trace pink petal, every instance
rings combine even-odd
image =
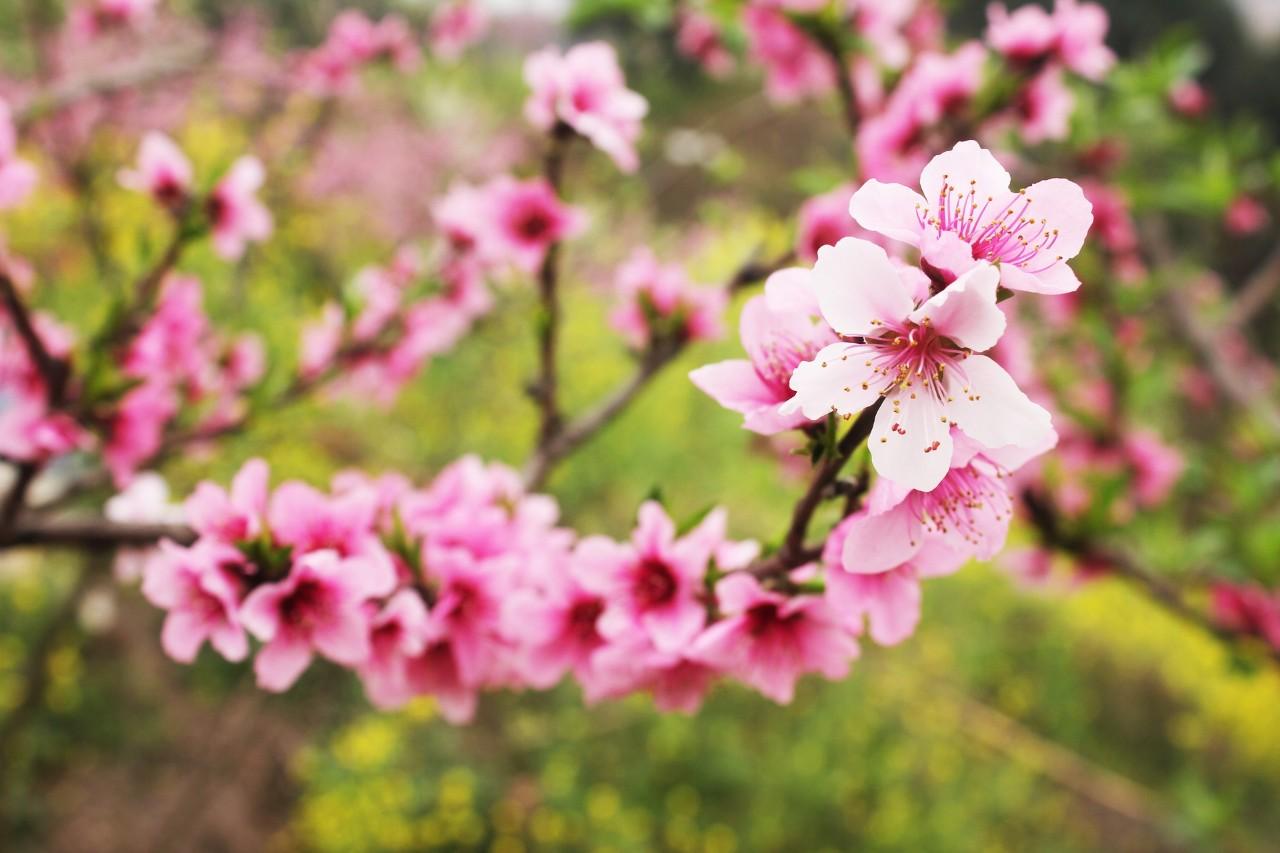
[[[362,663],[368,658],[370,653],[368,621],[359,607],[347,607],[341,609],[334,618],[315,627],[312,632],[312,642],[320,653],[331,660],[349,666],[356,666]]]
[[[943,421],[949,410],[928,393],[920,393],[915,400],[909,394],[895,387],[878,412],[868,441],[873,464],[880,475],[915,490],[928,492],[935,488],[950,469],[952,454],[952,441],[949,424]],[[896,413],[892,405],[895,399],[901,401],[901,408]]]
[[[845,522],[846,536],[841,557],[841,565],[845,571],[855,574],[876,574],[894,569],[908,562],[922,548],[923,538],[920,526],[912,517],[909,508],[903,506],[881,514],[856,516]]]
[[[272,692],[282,692],[288,689],[307,668],[312,660],[312,649],[306,641],[294,634],[282,633],[260,650],[254,665],[258,686]]]
[[[843,415],[862,411],[876,400],[885,381],[876,375],[872,367],[867,367],[866,348],[846,343],[836,343],[823,348],[813,359],[798,366],[791,376],[790,386],[795,393],[778,411],[785,415],[801,411],[809,419],[816,420],[824,417],[833,410]]]
[[[885,250],[869,241],[846,237],[833,245],[820,248],[812,277],[813,285],[824,317],[832,328],[841,334],[855,336],[876,333],[878,322],[898,322],[909,314],[914,306]]]
[[[897,184],[889,184],[873,179],[868,181],[854,193],[849,204],[849,214],[863,228],[912,245],[919,245],[924,228],[919,218],[929,206],[924,197],[907,187]]]
[[[971,189],[982,204],[989,195],[993,200],[990,210],[1001,211],[1010,198],[1010,175],[991,153],[972,140],[958,142],[950,151],[935,156],[924,169],[921,176],[921,186],[926,200],[931,208],[936,208],[945,183],[953,189],[953,193],[968,194]]]
[[[660,651],[674,653],[685,647],[699,632],[705,625],[706,615],[702,605],[692,600],[682,600],[665,607],[644,613],[641,617],[641,623],[655,646]]]
[[[742,359],[735,359],[703,366],[690,372],[689,377],[695,386],[710,396],[723,407],[745,414],[752,412],[763,406],[776,405],[782,401],[777,398],[776,392],[761,379],[750,362]]]
[[[1033,274],[1006,262],[1000,265],[1001,275],[1001,282],[1007,289],[1049,295],[1060,295],[1078,290],[1081,284],[1074,272],[1065,261],[1057,261],[1047,268],[1043,268]],[[1036,263],[1038,258],[1031,262]]]
[[[162,629],[161,644],[166,654],[175,661],[186,664],[193,663],[201,646],[208,635],[208,627],[204,619],[187,610],[173,610],[167,615]]]
[[[983,352],[996,344],[1005,329],[1007,320],[996,302],[996,288],[1001,275],[996,268],[986,263],[982,263],[932,297],[911,315],[910,319],[920,325],[927,319],[939,333],[976,352]]]
[[[1013,445],[1029,447],[1039,446],[1053,429],[1049,413],[1026,396],[1003,368],[986,356],[974,355],[964,361],[958,370],[963,372],[963,376],[951,375],[951,386],[962,385],[948,409],[953,424],[982,445],[993,449]]]
[[[1067,259],[1074,258],[1081,250],[1094,220],[1092,203],[1088,200],[1080,186],[1072,181],[1060,178],[1053,178],[1033,184],[1025,189],[1025,197],[1031,201],[1026,216],[1046,219],[1048,228],[1055,232],[1056,237],[1051,248],[1044,251],[1051,255],[1045,260],[1051,260],[1054,255]]]

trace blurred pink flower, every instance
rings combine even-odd
[[[450,0],[438,6],[433,12],[428,31],[428,38],[432,54],[438,58],[450,62],[457,61],[469,47],[484,37],[489,27],[489,17],[481,4],[472,0]]]
[[[832,681],[848,675],[850,662],[858,653],[856,642],[827,602],[821,597],[803,594],[787,596],[763,589],[755,576],[737,571],[716,583],[716,599],[723,618],[706,629],[691,646],[690,657],[732,675],[781,705],[793,700],[795,683],[804,674],[816,671]]]
[[[808,97],[823,95],[834,88],[836,73],[848,73],[845,69],[835,69],[828,56],[808,36],[768,3],[755,0],[742,10],[742,23],[747,35],[752,58],[764,66],[766,73],[765,91],[769,98],[778,103],[789,103]]]
[[[492,218],[488,224],[495,246],[495,253],[527,273],[532,273],[541,265],[548,249],[552,244],[578,235],[586,227],[585,215],[577,209],[562,203],[549,183],[543,179],[520,181],[507,177],[493,179],[486,187],[487,203]]]
[[[802,412],[781,415],[778,408],[793,395],[788,383],[798,364],[815,357],[822,348],[836,340],[836,334],[820,319],[814,319],[818,312],[816,297],[811,290],[808,270],[788,269],[774,273],[767,282],[765,294],[752,297],[743,309],[740,324],[741,342],[749,358],[724,361],[699,367],[689,374],[693,383],[723,406],[743,414],[745,428],[767,435],[802,426],[810,421]]]
[[[247,656],[249,649],[248,639],[238,617],[243,585],[234,567],[242,565],[243,557],[236,549],[219,543],[200,543],[187,549],[164,540],[146,566],[142,592],[151,603],[167,612],[161,636],[162,648],[171,658],[182,663],[192,663],[206,639],[226,660],[241,661]]]
[[[678,264],[661,265],[649,249],[639,248],[617,269],[614,286],[621,302],[610,316],[611,325],[636,349],[643,349],[659,337],[674,335],[688,341],[712,339],[722,335],[720,319],[728,300],[722,289],[694,286]]]
[[[253,156],[244,156],[235,161],[227,173],[214,188],[208,200],[208,211],[216,252],[226,260],[235,260],[242,256],[248,243],[265,241],[272,234],[273,222],[271,214],[255,195],[265,182],[265,171],[260,161]]]
[[[136,168],[120,170],[118,177],[119,183],[127,189],[149,194],[163,206],[171,210],[177,210],[189,195],[193,181],[193,170],[190,162],[178,146],[167,136],[158,132],[149,132],[144,137],[141,144]]]
[[[14,207],[25,199],[37,183],[38,176],[33,164],[16,156],[17,142],[17,134],[10,109],[6,101],[0,96],[0,210]]]
[[[618,168],[625,172],[633,172],[638,166],[635,144],[641,133],[641,121],[648,112],[648,103],[641,95],[628,89],[613,47],[604,41],[575,45],[562,55],[555,47],[549,47],[527,57],[524,68],[524,77],[532,92],[525,105],[525,117],[536,127],[549,132],[558,122],[563,122],[613,159]]]
[[[1105,8],[1095,3],[1079,3],[1075,0],[1057,0],[1052,14],[1034,4],[1023,5],[1011,14],[1003,4],[993,3],[988,8],[989,23],[986,38],[992,48],[1017,64],[1030,66],[1051,59],[1061,62],[1066,68],[1090,80],[1100,80],[1115,63],[1115,54],[1104,44],[1109,22]]]
[[[719,24],[710,16],[697,10],[684,10],[678,16],[676,39],[677,47],[682,54],[698,63],[712,77],[722,77],[732,72],[735,62],[733,55],[724,44]]]
[[[1240,194],[1235,197],[1228,206],[1223,216],[1224,226],[1229,233],[1238,236],[1248,236],[1259,232],[1270,223],[1271,217],[1267,208],[1250,195]]]

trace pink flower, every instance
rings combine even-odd
[[[1048,141],[1060,141],[1068,136],[1071,116],[1075,106],[1075,98],[1063,81],[1061,71],[1053,66],[1040,72],[1021,88],[1016,96],[1014,108],[1022,138],[1027,143],[1033,145]]]
[[[540,266],[549,247],[553,244],[577,235],[585,227],[585,217],[580,211],[561,202],[552,187],[543,179],[520,181],[505,177],[493,180],[486,188],[492,218],[488,223],[501,256],[526,272],[532,273]]]
[[[853,192],[851,187],[841,186],[827,193],[809,199],[800,208],[795,250],[797,257],[802,261],[812,263],[817,257],[820,247],[836,244],[842,237],[867,236],[849,216],[849,201]]]
[[[396,592],[373,618],[370,624],[369,656],[359,668],[359,674],[371,703],[381,709],[391,709],[401,706],[412,697],[413,692],[409,683],[408,668],[411,659],[425,652],[430,632],[428,610],[418,592],[406,588]]]
[[[118,488],[128,484],[138,466],[153,456],[161,447],[165,428],[178,411],[179,401],[175,392],[163,382],[147,382],[132,389],[120,400],[110,426],[108,439],[103,451],[104,460]]]
[[[209,356],[200,345],[208,332],[209,324],[202,307],[202,289],[198,279],[184,276],[171,276],[166,282],[155,311],[131,342],[124,356],[122,366],[126,375],[151,382],[159,381],[170,384],[186,381],[197,382],[211,367]]]
[[[532,92],[525,106],[525,117],[536,127],[548,131],[560,120],[613,159],[618,168],[629,173],[638,167],[635,144],[641,133],[641,121],[648,112],[648,103],[641,95],[628,89],[613,47],[606,42],[592,42],[574,46],[562,55],[553,46],[528,56],[524,68],[524,77]]]
[[[643,349],[657,339],[673,335],[688,341],[713,339],[721,335],[720,319],[728,298],[722,289],[700,288],[691,283],[678,264],[661,265],[649,249],[639,247],[618,269],[615,276],[615,289],[622,302],[610,317],[611,325],[622,334],[635,349]]]
[[[17,460],[45,460],[91,446],[91,435],[85,431],[66,413],[49,410],[43,393],[17,392],[7,387],[3,389],[6,398],[0,411],[0,455]]]
[[[255,195],[265,181],[265,171],[259,160],[251,156],[244,156],[235,161],[227,173],[214,188],[208,200],[208,211],[216,252],[225,260],[237,260],[244,252],[248,242],[263,242],[272,234],[273,224],[271,214]]]
[[[826,601],[810,594],[787,596],[763,589],[755,576],[737,571],[716,583],[716,598],[723,618],[710,626],[698,637],[690,652],[692,657],[739,679],[779,704],[789,704],[793,698],[795,683],[805,673],[816,672],[833,681],[848,675],[850,661],[859,653],[855,641]]]
[[[1058,295],[1078,289],[1080,282],[1066,262],[1080,252],[1092,221],[1092,207],[1077,184],[1064,179],[1048,179],[1016,193],[1009,191],[1010,176],[990,153],[973,141],[964,141],[932,160],[921,173],[922,196],[904,186],[872,180],[862,186],[850,201],[850,214],[864,227],[921,249],[925,270],[944,283],[986,261],[999,266],[1001,284],[1009,289]]]
[[[806,97],[823,95],[834,88],[836,70],[826,54],[802,31],[794,25],[779,11],[762,2],[752,2],[743,9],[742,22],[748,38],[752,57],[766,68],[766,93],[770,99],[778,103],[790,103]]]
[[[332,367],[341,345],[346,325],[346,317],[340,304],[333,302],[324,304],[320,317],[304,326],[302,331],[298,371],[304,379],[314,379],[325,373]]]
[[[286,579],[259,586],[245,600],[241,609],[241,623],[266,644],[255,659],[255,669],[260,687],[277,693],[288,689],[309,665],[315,652],[343,666],[355,667],[364,663],[370,655],[369,616],[364,605],[368,599],[389,594],[395,583],[389,566],[364,558],[343,559],[333,551],[317,551],[296,559]]]
[[[816,420],[831,411],[852,416],[884,397],[869,438],[872,460],[879,474],[904,486],[926,492],[938,485],[952,467],[954,427],[987,448],[1039,446],[1052,431],[1048,412],[1028,399],[996,362],[978,353],[993,347],[1005,328],[1005,318],[995,302],[997,271],[984,262],[924,301],[916,295],[879,246],[848,237],[835,246],[822,248],[812,276],[824,319],[848,342],[832,343],[794,371],[790,383],[796,395],[781,408],[783,415],[799,411]]]
[[[439,584],[436,601],[431,610],[432,622],[440,634],[447,636],[454,659],[458,681],[470,687],[479,687],[499,674],[498,661],[508,650],[508,644],[502,634],[502,603],[501,576],[495,572],[493,566],[477,560],[461,550],[442,549],[428,551],[425,561],[430,580]]]
[[[844,546],[849,530],[861,523],[862,515],[854,515],[841,522],[830,534],[824,546],[822,561],[825,567],[826,598],[831,607],[855,634],[861,633],[865,619],[871,638],[878,644],[884,646],[896,645],[912,635],[920,619],[922,594],[919,573],[912,564],[905,564],[881,573],[865,574],[846,571],[843,565]],[[926,552],[923,557],[917,553],[917,561],[931,565],[930,555]]]
[[[1212,105],[1212,98],[1206,89],[1193,79],[1184,79],[1173,84],[1168,91],[1168,100],[1171,107],[1182,116],[1193,119],[1199,118],[1205,115]]]
[[[489,26],[488,15],[479,3],[468,0],[453,0],[437,7],[432,14],[428,36],[432,53],[441,59],[452,62],[460,58],[467,48],[482,38]]]
[[[302,482],[289,481],[279,485],[271,496],[267,510],[268,529],[277,543],[291,546],[296,554],[321,550],[331,550],[342,557],[361,555],[368,556],[372,562],[389,562],[372,527],[377,507],[376,497],[371,491],[357,490],[329,496]]]
[[[607,643],[598,625],[606,607],[606,599],[591,572],[589,558],[586,572],[576,562],[568,564],[553,575],[541,590],[518,590],[506,599],[504,617],[509,635],[520,639],[520,657],[518,668],[523,681],[538,689],[545,689],[554,685],[568,672],[572,671],[590,697],[595,694],[593,656]]]
[[[724,45],[719,25],[712,17],[696,10],[686,10],[679,13],[676,37],[677,48],[683,54],[696,62],[709,74],[714,77],[722,77],[731,72],[735,64],[733,55]]]
[[[1108,16],[1102,6],[1092,3],[1079,4],[1074,0],[1057,0],[1052,15],[1034,4],[1023,5],[1011,15],[1003,5],[993,3],[988,8],[989,24],[986,39],[994,49],[1018,65],[1031,65],[1053,58],[1072,71],[1091,80],[1100,80],[1114,64],[1115,56],[1105,44]]]
[[[1175,448],[1167,444],[1151,431],[1135,429],[1126,432],[1123,442],[1125,451],[1134,472],[1134,495],[1139,504],[1147,507],[1156,505],[1164,500],[1178,480],[1184,468],[1184,461],[1181,453]]]
[[[10,109],[6,101],[0,97],[0,210],[11,208],[22,202],[29,194],[37,182],[38,176],[34,166],[16,156],[17,144],[17,134]]]
[[[244,560],[237,550],[218,543],[198,543],[190,548],[183,548],[165,540],[146,565],[142,591],[149,601],[168,612],[162,632],[162,647],[171,658],[182,663],[191,663],[206,640],[225,658],[232,661],[244,660],[248,652],[248,640],[237,616],[244,587],[238,569]]]
[[[1219,582],[1212,587],[1212,611],[1217,622],[1230,630],[1257,635],[1276,649],[1280,649],[1280,599],[1273,593],[1256,584],[1237,584],[1226,582]]]
[[[430,695],[434,698],[443,718],[454,724],[465,724],[473,718],[477,702],[477,687],[462,680],[458,667],[458,659],[455,654],[453,639],[433,621],[429,622],[427,644],[422,653],[408,658],[405,665],[405,677],[410,695]]]
[[[593,658],[593,679],[584,686],[588,702],[623,696],[636,691],[647,691],[652,694],[656,708],[663,712],[693,714],[698,710],[716,675],[715,669],[680,652],[663,652],[656,648],[640,634],[632,634],[612,642],[600,650]]]
[[[1002,451],[985,451],[965,439],[958,442],[953,466],[936,486],[929,490],[913,490],[888,479],[878,480],[868,499],[866,510],[843,523],[842,568],[856,574],[878,574],[911,563],[923,577],[950,573],[968,558],[990,559],[1003,548],[1012,514],[1012,503],[1005,480],[1009,473],[1057,443],[1054,434],[1042,446],[1029,449],[1013,448]]]
[[[583,570],[601,578],[608,605],[600,624],[601,630],[611,640],[633,631],[642,633],[659,651],[669,653],[682,650],[705,625],[707,612],[701,600],[702,582],[714,551],[723,539],[724,515],[722,511],[713,513],[695,530],[677,540],[675,526],[659,503],[650,501],[640,506],[638,524],[629,544],[620,544],[599,536],[581,541],[574,557]]]
[[[188,197],[193,183],[193,170],[190,162],[182,151],[169,137],[157,132],[149,132],[144,136],[139,152],[136,168],[121,170],[118,176],[119,183],[127,189],[149,194],[163,206],[171,210],[178,210]]]
[[[233,544],[255,539],[262,531],[267,508],[269,484],[269,469],[265,460],[254,458],[245,463],[233,479],[229,493],[214,483],[207,481],[200,482],[184,504],[186,517],[193,528],[202,536]]]
[[[1227,231],[1231,234],[1238,236],[1247,236],[1259,232],[1269,224],[1271,218],[1267,208],[1250,196],[1241,193],[1231,201],[1224,214],[1224,224]]]
[[[723,406],[744,415],[744,427],[768,435],[802,426],[811,420],[802,413],[781,414],[778,408],[792,396],[789,384],[792,373],[799,364],[815,357],[821,349],[837,339],[824,321],[813,319],[818,312],[816,299],[810,288],[808,271],[789,269],[773,273],[766,285],[766,294],[750,299],[742,311],[740,326],[742,344],[750,358],[729,360],[701,367],[689,373],[691,381]]]

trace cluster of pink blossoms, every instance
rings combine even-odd
[[[549,687],[571,674],[590,702],[646,690],[663,709],[693,711],[718,676],[734,677],[779,702],[790,702],[797,679],[807,672],[842,678],[856,654],[864,616],[879,642],[896,642],[917,616],[910,591],[897,588],[891,579],[849,584],[832,593],[847,608],[817,594],[782,595],[741,570],[758,554],[757,545],[726,538],[724,511],[713,512],[683,536],[656,502],[642,505],[636,529],[625,543],[598,536],[580,539],[557,525],[557,507],[550,497],[525,493],[514,470],[466,457],[446,468],[428,487],[416,489],[397,476],[339,475],[328,494],[296,481],[269,489],[266,463],[252,460],[236,476],[229,491],[204,482],[185,503],[185,515],[200,537],[189,548],[166,542],[145,560],[142,591],[167,614],[161,641],[171,658],[190,663],[206,641],[227,660],[242,661],[253,651],[258,683],[267,690],[288,690],[317,655],[356,671],[378,707],[396,707],[416,696],[433,696],[448,720],[469,720],[481,690]]]
[[[73,32],[86,39],[93,38],[110,31],[128,28],[135,29],[145,25],[153,16],[160,0],[88,0],[73,7],[70,16],[70,27]]]
[[[614,287],[619,303],[610,317],[611,324],[635,350],[642,351],[659,341],[691,341],[715,339],[721,336],[720,320],[727,303],[727,295],[721,288],[701,287],[694,285],[679,264],[661,264],[649,249],[636,249],[616,271]]]
[[[892,260],[880,245],[851,236],[819,249],[814,268],[782,270],[744,308],[740,329],[749,360],[724,362],[694,370],[692,381],[723,405],[744,414],[747,428],[767,434],[808,426],[833,414],[849,418],[877,405],[868,440],[872,463],[880,476],[862,509],[843,521],[831,539],[842,542],[826,587],[835,594],[873,575],[908,602],[918,578],[953,571],[968,558],[990,559],[1003,547],[1012,511],[1008,475],[1058,441],[1047,411],[1029,399],[997,362],[983,353],[995,347],[1007,325],[997,301],[997,289],[1059,295],[1080,286],[1066,262],[1080,251],[1092,220],[1091,208],[1078,185],[1055,178],[1012,192],[1009,175],[991,154],[970,141],[934,158],[921,173],[923,196],[906,187],[870,180],[854,193],[847,209],[859,226],[915,249],[918,264]]]
[[[325,42],[301,55],[295,73],[300,87],[317,94],[328,95],[340,94],[352,88],[361,69],[373,63],[388,62],[402,72],[412,70],[420,60],[420,50],[408,23],[398,15],[388,15],[375,24],[360,11],[355,9],[342,12],[331,22]]]
[[[143,138],[135,168],[120,171],[119,180],[126,188],[151,195],[155,201],[180,218],[196,213],[202,213],[217,252],[224,260],[236,260],[243,255],[249,243],[266,241],[274,230],[271,213],[256,196],[265,181],[265,169],[255,156],[243,156],[235,161],[201,202],[203,210],[192,210],[197,200],[193,194],[194,170],[188,158],[172,140],[157,132],[150,132]]]

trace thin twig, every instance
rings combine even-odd
[[[1245,283],[1234,299],[1223,325],[1236,330],[1245,325],[1274,298],[1280,287],[1280,246],[1276,247]]]
[[[30,546],[93,549],[110,549],[120,547],[139,547],[151,545],[166,539],[184,545],[192,543],[196,537],[195,531],[185,525],[127,522],[120,522],[98,517],[73,518],[32,518],[23,520],[6,536],[0,539],[0,550],[16,547]]]
[[[1181,588],[1147,569],[1134,557],[1128,553],[1107,547],[1065,530],[1055,509],[1045,496],[1032,489],[1023,489],[1021,497],[1029,518],[1043,545],[1085,562],[1105,566],[1116,576],[1128,582],[1169,612],[1231,646],[1265,647],[1268,655],[1275,663],[1280,663],[1280,650],[1257,642],[1257,638],[1246,632],[1234,630],[1213,620],[1210,615],[1187,601]]]

